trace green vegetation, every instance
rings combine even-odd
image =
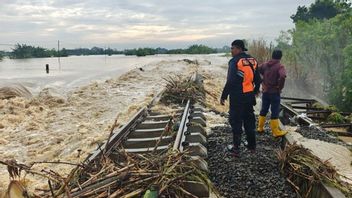
[[[159,54],[158,51],[158,47],[157,49],[149,48],[140,48],[136,49],[129,49],[124,51],[124,54],[130,56],[130,55],[143,56]]]
[[[346,119],[348,120],[346,121],[352,123],[352,113],[348,116],[347,117]]]
[[[204,45],[193,45],[191,46],[187,49],[185,50],[185,54],[206,54],[217,53],[217,51],[216,50],[211,48]]]
[[[216,53],[219,51],[218,50],[208,47],[204,45],[193,45],[186,49],[175,49],[169,50],[162,48],[155,48],[157,49],[149,48],[142,48],[125,50],[124,53],[126,55],[131,55],[142,56],[160,54],[207,54]]]
[[[344,13],[349,9],[350,9],[350,2],[349,4],[347,0],[335,0],[337,1],[329,0],[316,0],[316,2],[310,5],[309,9],[305,6],[299,6],[297,10],[296,14],[292,15],[291,19],[296,23],[300,21],[308,22],[308,21],[316,19],[318,20],[329,19],[334,17],[339,14]]]
[[[215,49],[217,53],[230,53],[231,49],[231,47],[229,46],[224,46],[221,48],[217,48]]]
[[[20,59],[27,58],[55,57],[59,56],[64,57],[74,55],[78,56],[83,55],[105,55],[121,54],[128,55],[143,56],[159,54],[201,54],[220,53],[229,51],[229,47],[226,46],[222,48],[215,49],[208,47],[204,45],[193,45],[186,49],[174,49],[170,50],[163,48],[146,48],[128,49],[121,51],[114,49],[109,48],[105,49],[104,48],[94,47],[90,49],[88,48],[66,49],[64,48],[60,50],[59,55],[56,49],[47,49],[45,48],[32,46],[24,44],[17,44],[13,50],[10,54],[10,58]]]
[[[87,48],[68,49],[63,48],[60,52],[65,53],[69,56],[74,55],[78,56],[83,55],[102,55],[106,54],[108,55],[119,54],[123,54],[123,52],[122,51],[118,51],[114,49],[108,48],[106,49],[98,47],[92,47],[91,49]]]
[[[322,103],[317,102],[313,103],[312,107],[315,108],[322,109],[326,108],[321,104]]]
[[[329,105],[329,106],[322,108],[325,110],[327,110],[333,112],[338,112],[338,108],[337,107],[333,105]]]
[[[54,49],[46,49],[41,47],[37,47],[31,46],[24,44],[17,44],[11,53],[10,58],[22,59],[25,58],[34,58],[49,57],[58,56],[58,54],[56,50]],[[60,52],[60,56],[67,56],[67,54],[61,54]],[[61,52],[66,52],[64,51],[63,51]]]
[[[23,44],[17,44],[11,53],[10,57],[13,58],[31,58],[52,57],[57,57],[58,55],[61,57],[65,57],[71,55],[98,55],[105,54],[109,55],[116,54],[122,54],[122,52],[114,50],[110,48],[106,49],[97,47],[94,47],[90,49],[87,48],[69,49],[64,48],[60,50],[59,55],[56,49],[47,49],[40,47],[36,47]]]
[[[334,112],[330,114],[327,119],[329,123],[339,124],[344,123],[346,122],[345,117],[341,115],[341,114],[337,112]]]
[[[283,60],[292,76],[297,81],[302,82],[317,93],[315,94],[323,98],[328,98],[329,102],[333,104],[341,110],[348,111],[352,111],[352,9],[350,4],[346,3],[348,1],[318,0],[303,12],[301,7],[299,7],[296,14],[291,17],[295,23],[295,28],[287,32],[283,32],[278,39],[278,48],[284,50],[285,55]]]

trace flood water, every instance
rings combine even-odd
[[[103,80],[118,76],[132,69],[142,67],[147,64],[155,63],[164,60],[177,60],[185,58],[191,58],[195,56],[181,55],[159,55],[142,57],[118,55],[109,56],[99,55],[93,56],[73,56],[60,58],[60,65],[58,59],[59,58],[41,58],[19,59],[5,59],[0,62],[0,84],[13,83],[20,83],[29,88],[31,92],[36,93],[46,87],[52,87],[61,91],[66,91],[71,89],[88,83],[94,80],[96,81]],[[45,65],[49,63],[50,71],[48,75],[46,72]]]

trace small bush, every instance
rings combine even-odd
[[[334,112],[329,115],[327,120],[329,121],[327,122],[338,124],[345,123],[345,120],[346,122],[344,115],[343,117],[340,113]]]

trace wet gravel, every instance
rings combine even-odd
[[[347,146],[347,144],[340,140],[336,137],[330,134],[326,131],[317,129],[316,127],[302,126],[301,126],[297,128],[296,132],[300,133],[302,136],[310,139],[314,139],[332,143],[337,144],[344,146]]]
[[[246,150],[244,146],[241,147],[241,154],[240,158],[235,158],[226,151],[226,145],[231,144],[232,138],[230,127],[216,127],[211,129],[213,133],[208,137],[208,164],[210,171],[210,177],[216,187],[219,191],[221,195],[227,198],[246,197],[261,197],[265,198],[282,197],[297,197],[295,193],[282,175],[281,176],[276,156],[275,149],[279,149],[281,142],[273,139],[269,133],[262,135],[257,135],[257,151],[253,154]]]

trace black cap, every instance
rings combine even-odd
[[[242,40],[234,40],[231,45],[242,49],[244,51],[248,51],[247,47],[246,49],[245,46],[244,41]]]

